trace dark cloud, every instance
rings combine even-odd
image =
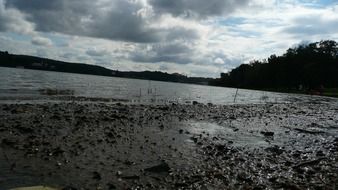
[[[29,21],[34,24],[37,31],[46,32],[55,32],[72,35],[84,36],[114,40],[134,42],[144,43],[151,42],[158,42],[166,40],[185,39],[195,39],[199,37],[197,32],[191,29],[187,29],[182,27],[177,27],[162,29],[149,25],[156,19],[151,17],[145,17],[138,13],[146,7],[140,1],[116,0],[108,1],[76,0],[55,0],[51,1],[41,0],[11,0],[6,2],[6,8],[14,8],[24,13]]]
[[[34,11],[40,10],[40,11],[44,10],[48,11],[49,10],[54,10],[61,9],[63,6],[63,1],[57,0],[48,1],[44,0],[7,0],[6,2],[6,6],[11,7],[15,7],[21,10]]]
[[[174,43],[157,44],[149,46],[145,45],[141,46],[133,51],[129,53],[129,59],[136,62],[153,63],[159,63],[163,62],[170,63],[174,63],[182,65],[193,64],[197,66],[210,66],[222,69],[226,67],[234,67],[238,65],[243,62],[242,58],[235,56],[231,57],[227,56],[224,52],[220,51],[215,51],[203,52],[203,50],[196,48],[194,43],[180,42],[172,42]]]
[[[152,63],[165,62],[169,62],[181,64],[187,64],[193,62],[192,58],[191,58],[194,53],[194,52],[193,48],[189,45],[182,43],[171,43],[167,44],[161,44],[153,45],[150,47],[140,48],[140,50],[135,51],[130,54],[130,59],[136,62],[147,62]],[[146,49],[147,50],[142,50],[142,49]]]
[[[101,57],[106,55],[109,53],[105,50],[101,50],[92,49],[88,50],[86,52],[87,55],[95,57]]]
[[[165,41],[169,41],[170,42],[174,40],[184,40],[182,41],[188,40],[192,40],[197,39],[200,37],[198,31],[193,29],[178,27],[174,27],[170,29],[165,31],[162,31],[163,34],[164,32],[165,39],[166,37]]]
[[[6,31],[4,32],[11,31],[19,33],[30,33],[33,29],[33,28],[32,24],[24,20],[24,15],[19,12],[19,11],[12,9],[7,9],[5,6],[5,2],[4,0],[0,0],[0,31]]]
[[[32,0],[28,1],[24,0],[11,0],[6,2],[6,6],[10,8],[15,8],[27,15],[27,19],[31,22],[35,24],[37,31],[48,32],[58,32],[73,35],[87,35],[91,32],[87,31],[90,29],[84,21],[85,17],[92,17],[95,12],[95,7],[87,0],[75,0],[71,1],[65,0],[55,0],[51,1],[37,0]]]
[[[164,13],[168,13],[177,16],[182,16],[188,18],[205,18],[211,16],[217,16],[226,15],[231,13],[235,11],[235,10],[248,4],[249,0],[174,0],[176,1],[170,0],[149,0],[149,3],[153,6],[155,11],[160,14]]]
[[[114,6],[110,9],[108,13],[104,15],[99,15],[95,21],[96,22],[91,23],[89,27],[91,31],[89,32],[96,37],[112,39],[116,39],[124,41],[141,42],[153,42],[160,41],[160,29],[151,28],[146,24],[146,19],[137,14],[137,11],[143,7],[139,4],[132,3],[124,0],[118,0]]]

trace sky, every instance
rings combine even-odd
[[[248,63],[255,59],[261,60],[268,57],[272,54],[281,55],[290,47],[294,47],[301,44],[328,39],[338,41],[338,0],[94,0],[0,0],[0,51],[7,51],[14,54],[27,54],[65,61],[98,65],[112,69],[126,71],[142,71],[146,70],[179,73],[189,76],[218,77],[221,72],[227,72],[243,63]]]

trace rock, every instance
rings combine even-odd
[[[175,183],[175,188],[181,188],[186,187],[189,185],[187,183],[181,182],[177,182],[179,183]]]
[[[6,139],[6,138],[2,140],[1,144],[8,146],[12,146],[16,144],[16,141],[8,139]]]
[[[115,190],[116,188],[117,187],[113,184],[109,183],[106,185],[108,186],[108,190]]]
[[[23,108],[19,108],[21,107],[11,110],[11,113],[14,114],[24,113],[25,111],[24,112]]]
[[[251,177],[247,174],[243,172],[241,172],[237,174],[237,179],[241,181],[250,182],[252,182]]]
[[[129,161],[128,160],[124,162],[124,164],[129,166],[134,165],[135,165],[135,162]]]
[[[190,137],[190,138],[193,142],[197,143],[198,139],[199,138],[194,137]]]
[[[168,111],[169,109],[169,107],[167,106],[163,106],[165,107],[158,107],[158,109],[164,111]]]
[[[148,168],[145,169],[145,171],[150,172],[156,173],[169,172],[170,170],[170,168],[168,164],[163,161],[161,164]]]
[[[198,105],[200,103],[196,101],[193,101],[192,104],[194,105]]]
[[[102,178],[100,174],[101,173],[96,172],[93,172],[93,179],[97,180],[101,180]]]
[[[276,145],[275,146],[266,148],[265,150],[273,153],[279,155],[283,153],[285,151],[283,149]]]
[[[326,155],[322,152],[324,151],[319,150],[318,152],[317,150],[316,156],[322,157]]]
[[[226,146],[224,145],[217,145],[215,146],[218,151],[225,151],[226,150]]]
[[[266,137],[273,137],[274,136],[274,132],[270,132],[266,131],[268,132],[261,131],[261,135],[262,134]]]
[[[296,185],[292,183],[286,182],[288,183],[283,183],[279,184],[279,187],[283,189],[296,190],[300,190],[301,188]]]
[[[183,133],[183,129],[180,129],[179,132],[181,135]]]
[[[107,132],[106,135],[107,137],[112,138],[115,136],[113,132]]]
[[[229,117],[229,119],[234,120],[237,118],[233,115]]]
[[[15,128],[19,130],[21,133],[25,134],[29,133],[33,133],[34,131],[32,128],[20,126],[16,126]]]
[[[58,156],[64,153],[65,151],[59,147],[56,148],[49,153],[49,155]]]
[[[77,188],[71,186],[67,186],[63,188],[61,189],[63,190],[77,190]]]
[[[135,175],[131,176],[123,176],[122,179],[131,180],[138,180],[141,178],[139,176]]]

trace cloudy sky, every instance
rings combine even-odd
[[[23,54],[34,55],[66,61],[94,64],[118,70],[158,70],[171,73],[176,72],[192,76],[199,76],[218,77],[220,72],[226,72],[243,63],[247,63],[251,60],[265,58],[272,54],[281,54],[288,48],[298,44],[330,39],[338,41],[338,0],[332,0],[94,0],[0,0],[0,50],[16,54]]]

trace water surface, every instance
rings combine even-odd
[[[239,89],[236,96],[236,89],[232,88],[226,88],[198,85],[166,82],[121,78],[67,73],[9,68],[0,67],[0,99],[4,100],[23,99],[27,99],[32,98],[41,99],[52,96],[78,96],[96,98],[104,98],[121,99],[137,103],[166,103],[170,102],[185,103],[189,103],[196,101],[203,103],[223,104],[242,103],[283,102],[295,101],[299,100],[310,99],[310,97],[290,94],[259,91]]]

